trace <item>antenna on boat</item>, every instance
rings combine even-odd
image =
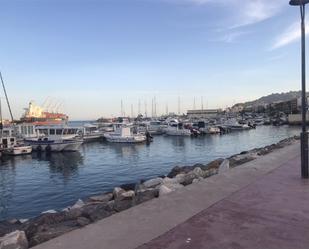
[[[3,89],[5,94],[6,100],[8,107],[12,122],[14,122],[14,119],[12,113],[11,108],[7,94],[3,79],[1,71],[0,72],[0,76]]]
[[[151,116],[152,118],[154,115],[154,99],[152,97],[152,103]]]
[[[154,115],[156,118],[157,114],[157,106],[156,97],[154,97]]]
[[[131,117],[133,118],[134,117],[133,110],[133,104],[131,104]]]
[[[193,110],[196,110],[196,100],[194,96]]]
[[[121,100],[121,117],[124,117],[124,111],[123,104],[123,100]]]
[[[0,123],[1,137],[3,134],[3,124],[2,111],[1,98],[0,99]]]
[[[145,117],[147,117],[147,103],[146,99],[144,103],[145,111]]]
[[[142,114],[141,113],[141,101],[139,98],[138,103],[138,115]]]

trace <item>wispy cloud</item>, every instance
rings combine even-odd
[[[281,12],[283,8],[288,6],[287,2],[283,0],[163,0],[168,2],[177,3],[190,3],[198,5],[204,5],[211,4],[220,6],[226,8],[230,14],[231,21],[227,25],[228,28],[238,28],[250,25],[255,24],[268,19],[276,15]]]
[[[226,32],[226,34],[225,34],[221,37],[217,39],[214,40],[217,41],[227,43],[237,43],[241,37],[249,33],[250,32],[240,31],[228,31],[230,32]]]
[[[279,0],[253,0],[249,1],[233,0],[233,8],[239,8],[235,12],[235,24],[231,28],[236,28],[254,24],[258,23],[273,17],[280,13],[285,6],[287,5],[285,1]]]
[[[270,49],[270,50],[274,50],[285,46],[296,41],[300,40],[301,35],[300,22],[301,21],[297,21],[292,24],[283,32],[277,37],[276,37],[274,42]],[[309,32],[309,25],[307,23],[306,27],[306,36]],[[309,19],[305,21],[308,23]]]
[[[280,55],[275,55],[270,57],[266,59],[268,62],[272,62],[277,61],[284,59],[287,55],[288,54],[278,54]]]

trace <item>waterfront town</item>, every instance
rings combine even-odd
[[[254,129],[258,126],[263,125],[271,125],[275,126],[286,125],[299,125],[301,122],[300,105],[300,98],[294,98],[287,101],[278,101],[273,103],[251,106],[253,105],[237,104],[225,110],[219,109],[202,109],[188,110],[186,114],[181,114],[169,113],[159,116],[155,114],[156,105],[152,105],[152,116],[148,118],[146,109],[144,115],[140,113],[135,117],[131,117],[101,118],[94,122],[86,123],[79,127],[70,125],[69,116],[58,111],[51,111],[37,105],[32,101],[26,109],[24,115],[18,120],[8,120],[2,121],[1,154],[8,156],[22,155],[32,153],[32,150],[50,153],[56,151],[77,151],[81,145],[85,142],[97,141],[99,139],[106,140],[113,143],[134,143],[153,142],[154,138],[153,135],[180,136],[192,136],[196,137],[201,135],[224,134],[235,131]],[[8,107],[10,105],[7,99]]]
[[[18,238],[20,244],[33,247],[73,230],[83,227],[133,207],[179,190],[186,186],[198,183],[227,169],[240,166],[281,149],[296,144],[299,140],[298,134],[300,121],[300,107],[299,98],[294,98],[287,101],[278,101],[268,104],[254,106],[246,104],[237,104],[225,110],[213,109],[188,110],[186,114],[172,114],[150,117],[140,114],[134,117],[100,118],[96,121],[70,122],[69,115],[40,107],[31,101],[20,120],[3,121],[1,141],[2,162],[4,163],[19,159],[15,164],[23,164],[23,160],[28,161],[37,159],[51,161],[57,159],[55,167],[59,167],[59,153],[64,155],[67,165],[79,153],[92,144],[92,151],[102,145],[114,147],[118,150],[122,144],[121,150],[139,145],[151,148],[157,144],[165,149],[169,146],[166,142],[169,137],[177,143],[189,143],[187,139],[199,141],[203,140],[210,141],[211,137],[216,137],[225,143],[224,137],[231,139],[230,144],[242,134],[244,144],[249,138],[249,131],[255,132],[258,136],[252,140],[253,144],[262,144],[263,146],[254,148],[246,145],[247,150],[240,153],[232,154],[230,148],[224,155],[228,158],[218,158],[202,163],[197,162],[189,166],[170,166],[166,169],[160,169],[161,174],[167,172],[165,176],[149,177],[143,173],[144,178],[135,178],[137,182],[124,181],[118,187],[116,179],[110,181],[108,185],[112,187],[89,192],[98,194],[85,196],[73,195],[78,199],[75,203],[70,199],[61,201],[56,205],[47,199],[36,208],[33,204],[28,212],[11,211],[8,207],[3,206],[0,227],[0,235]],[[264,137],[263,133],[279,134],[274,136],[274,140]],[[129,160],[128,155],[124,155],[123,160]],[[65,201],[72,205],[64,206]],[[118,172],[116,168],[111,170]],[[103,171],[104,175],[109,171]],[[103,180],[101,175],[100,182]]]
[[[0,249],[289,249],[309,249],[309,139],[308,135],[309,115],[308,109],[309,93],[306,89],[306,6],[309,0],[215,0],[114,0],[96,1],[44,0],[31,1],[5,0],[1,2],[0,79]]]

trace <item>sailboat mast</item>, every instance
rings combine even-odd
[[[2,114],[2,110],[1,97],[0,99],[0,125],[1,137],[3,134],[3,121]]]
[[[1,71],[0,72],[0,76],[2,85],[6,99],[6,100],[10,114],[12,122],[14,122],[14,119],[12,113],[11,108],[7,94],[3,79]],[[2,118],[1,119],[2,121]]]

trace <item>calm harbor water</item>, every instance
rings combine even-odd
[[[48,156],[35,154],[11,158],[3,158],[0,162],[0,220],[11,218],[28,218],[50,209],[61,209],[75,203],[76,199],[83,198],[110,190],[114,187],[126,183],[135,182],[141,179],[145,179],[168,173],[175,165],[191,165],[195,163],[207,163],[217,158],[224,158],[242,151],[271,144],[288,137],[299,134],[299,127],[284,127],[262,126],[254,130],[230,133],[222,136],[218,135],[195,138],[185,137],[178,137],[156,136],[153,143],[148,146],[144,144],[135,145],[115,144],[108,143],[102,140],[94,143],[84,144],[78,152],[52,154]]]

